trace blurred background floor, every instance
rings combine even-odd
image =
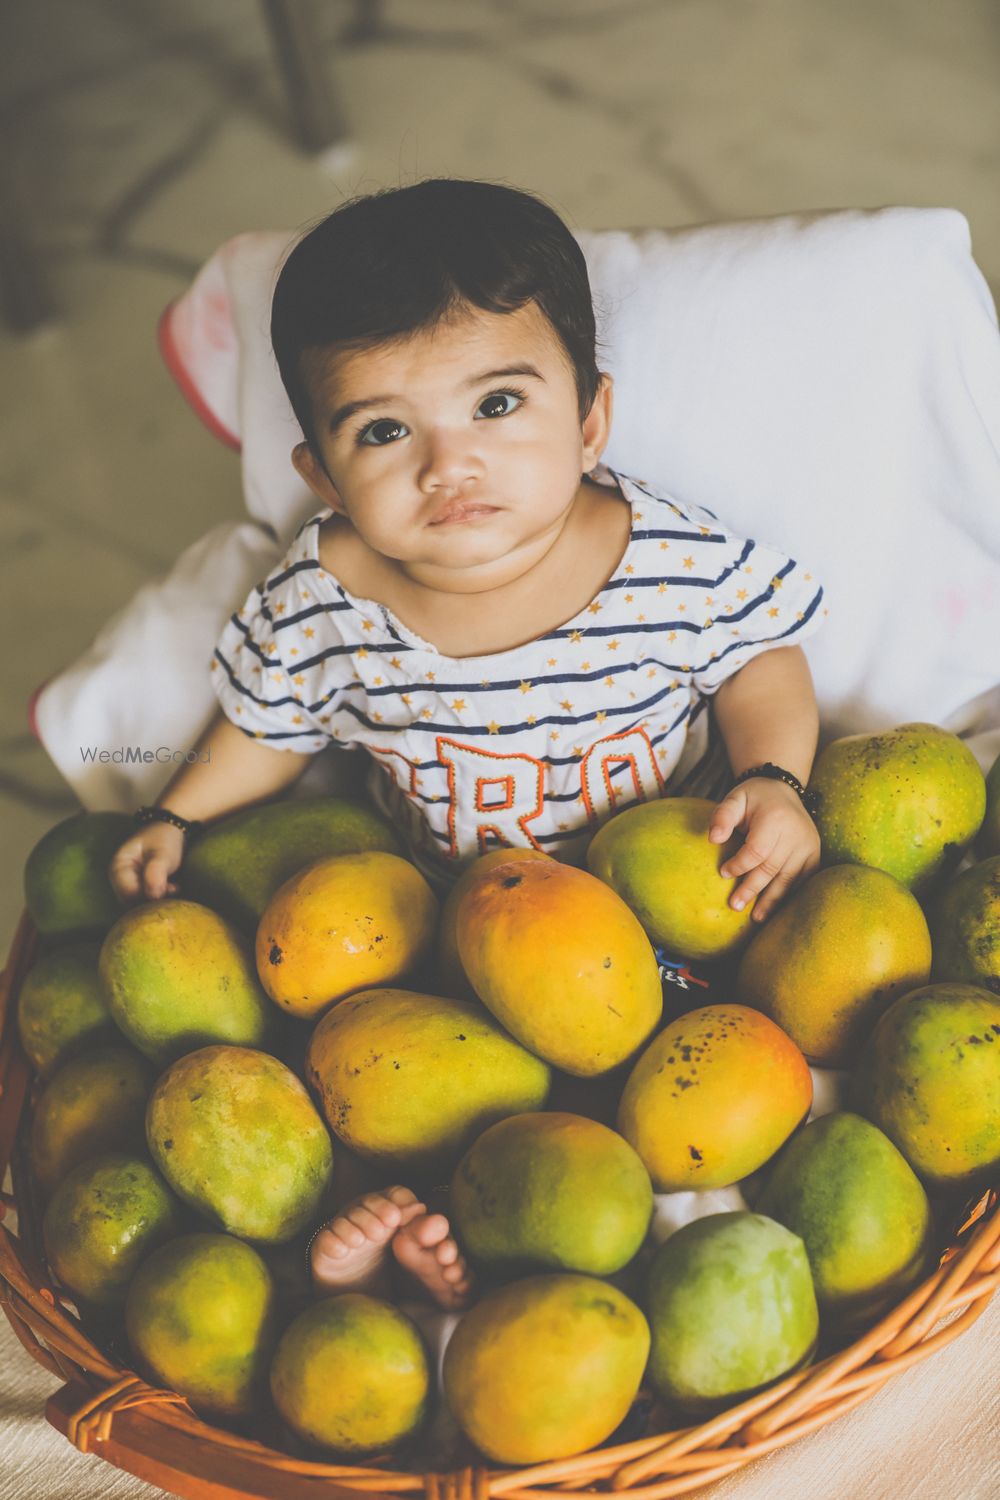
[[[33,688],[77,655],[107,617],[212,524],[242,511],[237,460],[194,421],[158,359],[153,335],[159,313],[222,240],[247,228],[294,228],[357,193],[440,174],[497,179],[541,193],[576,229],[675,225],[804,209],[901,203],[956,206],[970,218],[975,253],[995,292],[1000,283],[1000,91],[1000,14],[991,0],[760,0],[350,0],[316,3],[319,48],[348,136],[320,158],[296,146],[262,4],[246,0],[37,0],[8,10],[0,59],[5,186],[55,312],[48,325],[26,338],[0,332],[0,551],[8,666],[1,685],[0,810],[8,856],[0,873],[0,938],[5,948],[21,903],[20,876],[27,850],[75,801],[28,731],[24,707]]]

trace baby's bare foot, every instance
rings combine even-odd
[[[407,1187],[397,1185],[380,1192],[369,1193],[347,1206],[316,1235],[310,1247],[310,1266],[315,1289],[319,1292],[372,1291],[383,1290],[386,1278],[386,1257],[390,1242],[397,1231],[419,1215],[426,1215],[426,1208]]]
[[[392,1241],[392,1250],[401,1267],[416,1279],[435,1303],[446,1309],[460,1309],[468,1303],[473,1287],[472,1275],[451,1234],[448,1219],[442,1214],[429,1214],[424,1210],[414,1216],[397,1232]]]

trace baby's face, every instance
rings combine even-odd
[[[506,316],[472,308],[427,332],[365,352],[310,351],[303,369],[311,391],[317,439],[327,473],[324,477],[305,444],[295,451],[296,464],[319,495],[347,517],[371,548],[384,556],[439,574],[461,589],[462,576],[526,548],[559,523],[577,497],[582,473],[596,461],[581,423],[573,371],[559,341],[534,302]]]

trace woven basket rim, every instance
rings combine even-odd
[[[148,1478],[154,1470],[135,1467],[120,1435],[136,1412],[158,1428],[161,1438],[185,1447],[185,1470],[159,1466],[157,1483],[167,1477],[180,1495],[271,1495],[270,1481],[325,1480],[324,1493],[400,1496],[423,1490],[430,1500],[547,1500],[555,1491],[564,1500],[583,1500],[595,1487],[626,1491],[635,1500],[664,1500],[691,1493],[827,1424],[877,1393],[895,1374],[921,1361],[957,1337],[981,1315],[1000,1282],[1000,1194],[991,1186],[975,1196],[936,1270],[878,1322],[848,1346],[708,1420],[563,1459],[522,1467],[482,1465],[447,1474],[406,1472],[375,1463],[351,1465],[299,1459],[201,1420],[178,1394],[149,1387],[135,1372],[116,1365],[92,1342],[51,1283],[27,1212],[18,1212],[18,1235],[3,1223],[0,1235],[0,1306],[26,1351],[78,1395],[81,1386],[90,1394],[62,1420],[58,1396],[49,1402],[49,1416],[81,1451],[100,1452],[119,1465]],[[16,1006],[20,985],[38,952],[39,936],[26,912],[20,919],[0,982],[0,1181],[9,1164],[14,1172],[14,1193],[0,1201],[0,1218],[18,1207],[23,1178],[14,1149],[27,1110],[31,1072],[17,1036]],[[261,1479],[262,1488],[232,1489],[219,1477],[228,1460]],[[198,1474],[187,1451],[194,1445],[203,1455],[203,1473]]]

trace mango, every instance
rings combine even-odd
[[[146,1159],[132,1154],[108,1153],[88,1159],[61,1180],[44,1214],[43,1239],[47,1261],[62,1285],[90,1307],[117,1307],[124,1303],[129,1282],[142,1260],[162,1243],[180,1233],[182,1223],[181,1206]]]
[[[142,1144],[144,1110],[155,1075],[150,1063],[123,1042],[96,1045],[63,1064],[51,1077],[36,1106],[31,1128],[30,1155],[32,1170],[43,1195],[47,1197],[66,1173],[89,1157],[111,1150],[133,1150]]]
[[[398,1308],[379,1298],[359,1293],[346,1293],[317,1301],[300,1313],[282,1335],[271,1366],[270,1383],[275,1406],[290,1428],[305,1442],[342,1454],[367,1455],[389,1448],[414,1432],[426,1415],[430,1380],[429,1362],[416,1326]]]
[[[62,821],[48,831],[30,852],[24,871],[25,904],[38,931],[51,937],[103,935],[123,910],[108,878],[108,867],[115,852],[135,830],[130,816],[114,812],[79,812]]]
[[[449,1212],[464,1248],[478,1264],[494,1269],[555,1269],[607,1276],[619,1271],[636,1255],[645,1238],[653,1208],[651,1182],[642,1161],[620,1135],[595,1121],[574,1114],[527,1112],[499,1122],[482,1133],[462,1158],[450,1184]]]
[[[417,969],[430,951],[437,923],[438,903],[426,879],[407,861],[394,854],[376,851],[334,856],[314,863],[282,885],[269,903],[258,925],[255,956],[261,982],[273,1001],[294,1016],[313,1018],[350,993],[398,980]]]
[[[146,1113],[146,1137],[153,1160],[179,1197],[222,1228],[244,1238],[267,1243],[283,1243],[312,1223],[333,1168],[330,1138],[301,1081],[278,1059],[254,1049],[220,1045],[207,1047],[178,1059],[156,1082]]]
[[[449,1407],[467,1436],[487,1457],[504,1464],[534,1464],[581,1453],[604,1441],[625,1418],[637,1393],[649,1351],[650,1337],[647,1320],[633,1302],[609,1283],[588,1276],[558,1273],[525,1278],[487,1294],[462,1317],[446,1349],[442,1375]]]
[[[856,1107],[885,1132],[924,1183],[933,1190],[970,1189],[990,1180],[1000,1163],[1000,998],[982,988],[959,981],[924,986],[897,1000],[878,1023],[861,1058],[854,1084]]]
[[[783,1030],[759,1011],[737,1004],[719,1004],[691,1010],[670,1023],[644,1050],[624,1086],[618,1110],[618,1129],[644,1162],[658,1192],[726,1187],[755,1171],[773,1155],[808,1114],[812,1098],[812,1080],[803,1053]]]
[[[824,864],[856,863],[884,870],[920,894],[956,864],[962,848],[978,833],[986,807],[985,779],[971,750],[955,735],[930,723],[909,723],[881,733],[852,735],[830,742],[816,760],[809,786],[819,800],[815,817],[820,832]]]
[[[814,1120],[787,1143],[775,1161],[755,1206],[757,1212],[778,1220],[805,1242],[820,1311],[843,1330],[873,1321],[914,1286],[927,1271],[933,1225],[929,1202],[921,1183],[890,1139],[868,1120],[848,1111],[837,1111]]]
[[[272,1043],[278,1021],[258,982],[248,945],[237,929],[208,908],[190,901],[170,899],[138,905],[121,916],[104,939],[99,958],[100,979],[109,1009],[122,1032],[141,1051],[160,1065],[213,1042],[265,1047]]]
[[[926,919],[915,896],[887,872],[850,863],[819,870],[794,891],[753,937],[741,960],[735,986],[740,999],[764,1012],[788,1033],[811,1063],[839,1068],[851,1064],[880,1016],[896,997],[928,980],[931,962],[931,940]]]
[[[478,1004],[395,989],[374,989],[352,996],[332,1008],[316,1026],[307,1052],[306,1073],[332,1131],[361,1156],[450,1170],[470,1140],[495,1121],[522,1111],[539,1109],[546,1100],[551,1076],[547,1065],[518,1044]]]
[[[244,930],[254,933],[264,911],[279,887],[308,864],[328,856],[372,850],[402,853],[402,844],[392,829],[375,811],[343,797],[292,798],[244,809],[213,823],[197,837],[185,858],[180,877],[184,895],[217,911]]]
[[[198,1413],[206,1417],[234,1418],[251,1416],[262,1409],[269,1363],[276,1336],[274,1286],[269,1270],[255,1249],[226,1234],[197,1233],[177,1237],[153,1252],[138,1269],[129,1287],[125,1309],[126,1335],[143,1372],[152,1383],[186,1396]]]
[[[986,858],[1000,854],[1000,755],[998,755],[986,776],[986,810],[977,843],[980,858]]]
[[[89,1046],[116,1040],[119,1035],[108,1009],[98,975],[99,944],[93,943],[72,943],[40,955],[24,979],[18,1001],[18,1030],[25,1053],[41,1077],[49,1077],[60,1064]]]
[[[739,881],[720,877],[719,867],[743,845],[738,833],[723,845],[711,843],[707,835],[716,804],[705,798],[671,796],[629,807],[606,823],[595,835],[588,848],[587,863],[594,875],[611,886],[635,913],[653,944],[690,959],[716,960],[737,952],[751,935],[752,907],[737,912],[727,903]]]
[[[464,894],[497,864],[519,859],[549,859],[547,855],[535,849],[511,847],[494,849],[476,859],[462,872],[449,891],[442,906],[437,941],[436,979],[441,993],[474,1000],[475,993],[465,974],[458,951],[456,930],[458,909]]]
[[[571,1074],[589,1077],[604,1073],[627,1059],[652,1032],[662,1013],[662,991],[655,954],[636,917],[610,888],[586,872],[548,860],[500,862],[467,891],[458,908],[456,931],[462,965],[479,998],[508,1031],[533,1053]]]
[[[764,1214],[738,1211],[709,1214],[678,1229],[657,1249],[648,1272],[647,1302],[653,1337],[648,1375],[659,1394],[688,1415],[703,1416],[739,1402],[811,1361],[818,1342],[819,1315],[806,1248],[801,1238]]]
[[[965,981],[1000,995],[1000,854],[974,865],[957,876],[939,897],[932,921],[933,960],[931,974],[935,981]]]

